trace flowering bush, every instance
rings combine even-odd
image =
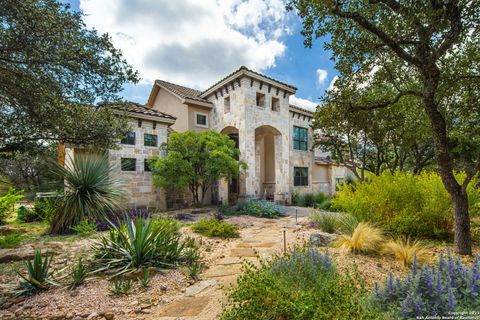
[[[338,273],[331,258],[328,253],[323,253],[315,248],[302,248],[293,250],[282,256],[277,256],[269,261],[263,261],[259,267],[250,263],[243,266],[244,271],[238,280],[238,284],[229,294],[229,304],[220,318],[224,320],[243,319],[295,319],[299,320],[322,319],[381,319],[376,311],[369,309],[363,302],[366,292],[363,285],[363,280],[356,276],[349,276]]]
[[[286,214],[286,209],[284,206],[276,204],[272,202],[264,200],[251,200],[238,205],[237,210],[238,214],[243,214],[261,217],[271,218],[275,218]]]
[[[454,259],[449,252],[446,259],[441,255],[437,266],[423,266],[420,270],[415,259],[412,270],[405,279],[393,278],[391,273],[381,288],[376,284],[373,299],[374,305],[384,311],[391,311],[406,318],[425,316],[445,316],[454,311],[479,310],[480,306],[479,292],[480,286],[479,258],[477,256],[472,267],[465,267],[459,258]]]

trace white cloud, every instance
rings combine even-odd
[[[321,69],[317,69],[316,71],[318,79],[317,77],[317,79],[318,85],[322,86],[325,82],[327,78],[328,74],[327,70]]]
[[[177,83],[202,89],[212,84],[241,65],[245,65],[260,72],[274,66],[276,59],[284,53],[286,48],[281,38],[291,32],[289,26],[290,15],[286,13],[284,0],[138,0],[80,0],[80,7],[86,15],[84,19],[88,27],[96,28],[101,33],[109,33],[115,46],[121,50],[129,63],[140,72],[142,82],[151,84],[154,79],[163,79]]]
[[[335,82],[340,78],[337,76],[335,76],[331,81],[328,88],[327,87],[327,91],[329,91],[335,89]]]
[[[319,103],[314,102],[308,99],[305,99],[294,96],[296,95],[291,95],[289,98],[289,100],[290,104],[306,109],[311,111],[315,111],[317,106]]]

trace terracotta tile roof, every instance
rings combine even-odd
[[[265,75],[257,72],[250,69],[245,66],[241,66],[241,67],[223,78],[202,92],[202,94],[209,91],[211,89],[228,78],[237,73],[243,70],[248,71],[261,77],[271,80],[288,87],[293,89],[294,90],[298,90],[295,86],[282,82],[278,80]]]
[[[119,110],[134,113],[142,114],[150,116],[172,120],[176,120],[176,117],[171,115],[151,108],[138,103],[130,102],[122,102],[118,103],[113,103],[103,104],[99,106],[107,106]]]
[[[184,99],[189,99],[207,103],[211,102],[207,100],[200,97],[201,91],[183,86],[172,83],[162,80],[156,80],[155,83],[166,88],[177,95]]]

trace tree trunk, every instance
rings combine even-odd
[[[472,253],[470,234],[470,221],[468,209],[468,197],[465,189],[457,181],[453,172],[453,166],[449,154],[448,142],[446,124],[444,117],[438,109],[435,102],[432,88],[436,86],[435,80],[432,82],[427,82],[424,99],[425,109],[430,121],[432,129],[432,136],[435,154],[436,159],[442,181],[452,200],[454,207],[455,237],[454,239],[455,245],[455,253],[462,255],[471,255]]]

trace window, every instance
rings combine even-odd
[[[136,159],[134,158],[121,158],[121,170],[124,171],[136,171]]]
[[[228,96],[226,97],[224,97],[224,112],[226,113],[230,112],[230,97]]]
[[[195,113],[195,122],[197,126],[207,127],[208,123],[207,115],[202,113]]]
[[[144,146],[155,147],[159,146],[158,145],[158,137],[157,135],[149,134],[144,134]]]
[[[144,171],[146,172],[150,172],[152,171],[150,166],[149,161],[151,159],[145,159],[144,162]]]
[[[308,186],[308,168],[304,167],[294,167],[294,186]]]
[[[272,111],[279,111],[280,109],[280,102],[278,98],[272,97],[271,106]]]
[[[128,132],[124,138],[121,141],[122,144],[133,145],[135,145],[135,132]]]
[[[305,152],[308,148],[308,130],[309,129],[300,127],[294,126],[294,134],[293,141],[294,145],[293,148],[297,150],[305,150]]]
[[[261,93],[258,93],[257,91],[256,96],[256,105],[260,107],[265,107],[265,95]]]

